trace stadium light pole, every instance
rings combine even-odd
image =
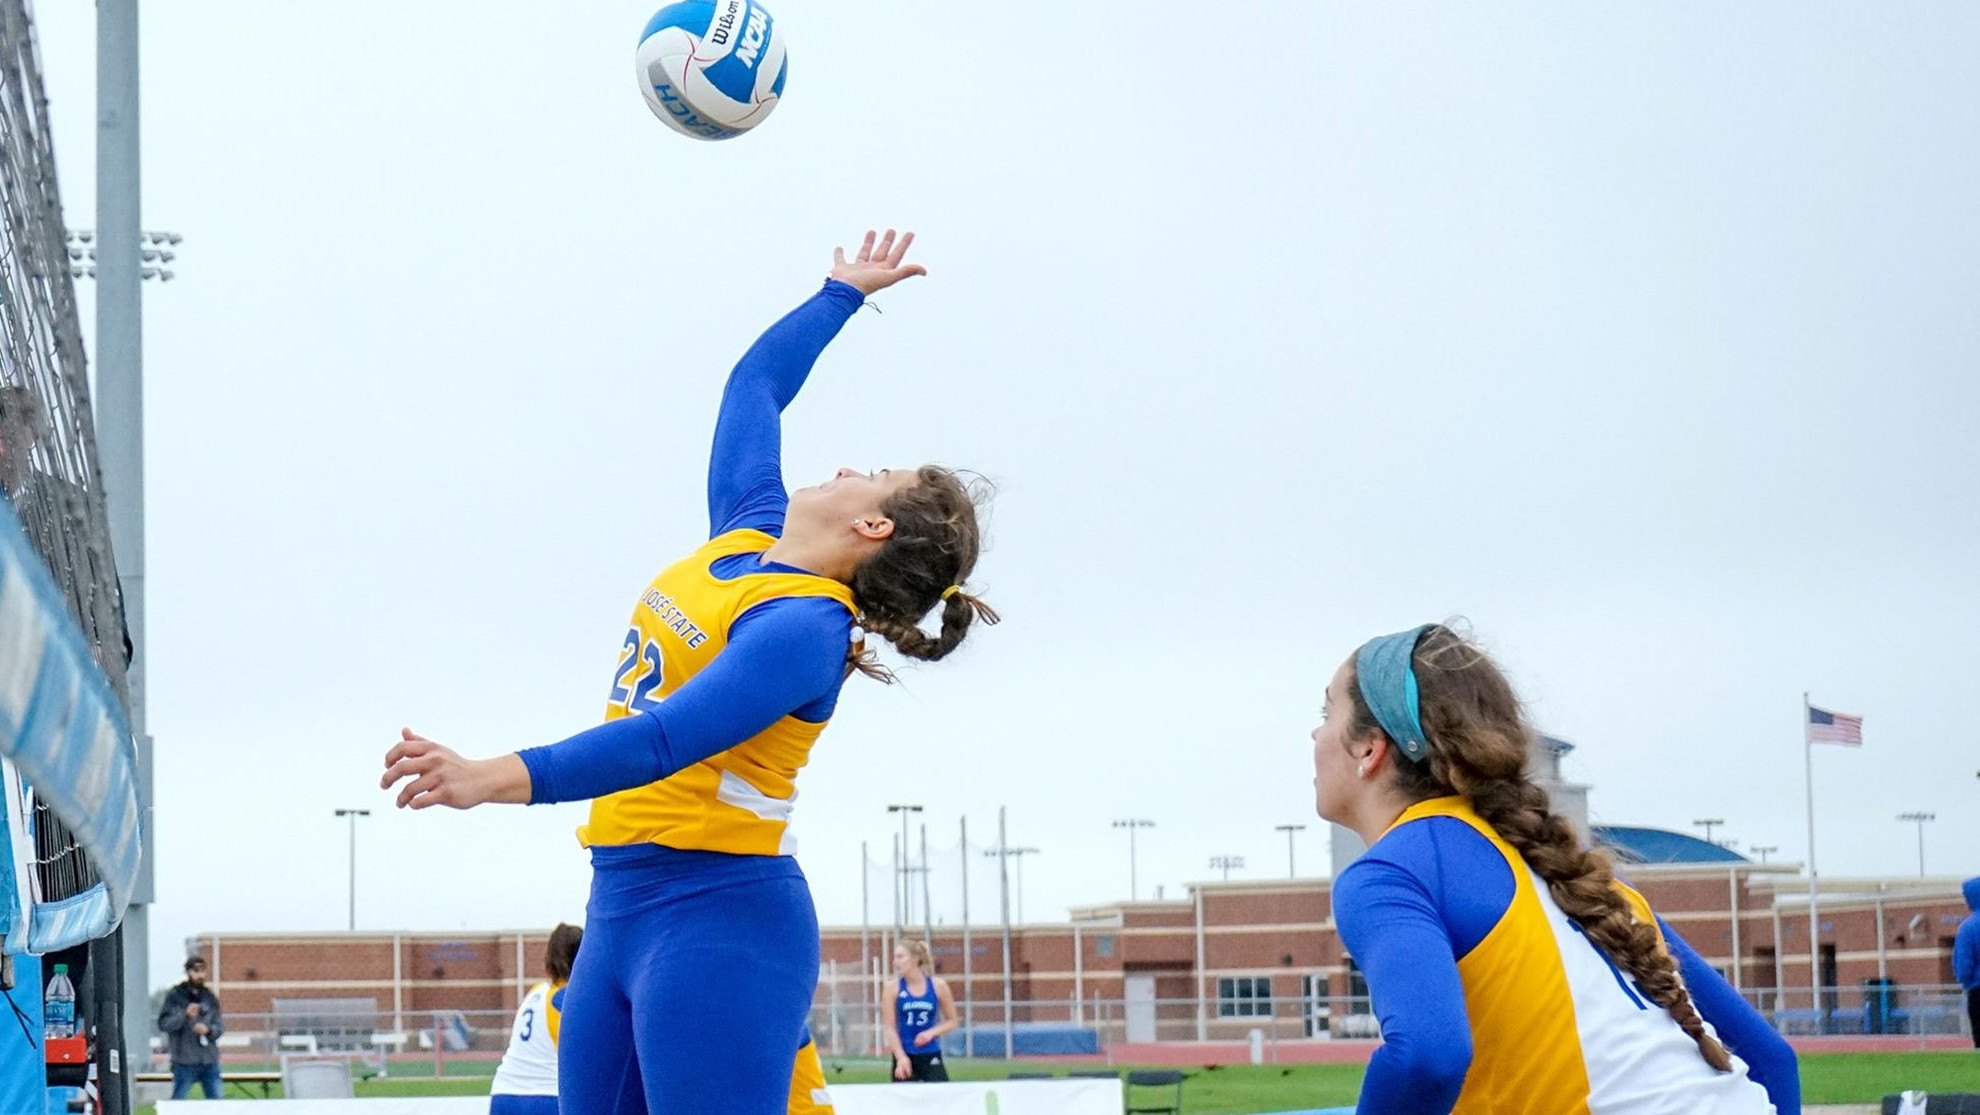
[[[1296,879],[1294,848],[1294,834],[1305,830],[1307,826],[1303,824],[1281,824],[1275,826],[1275,830],[1286,833],[1288,848],[1288,879]]]
[[[1691,823],[1695,826],[1702,826],[1705,830],[1705,839],[1708,844],[1714,844],[1713,837],[1713,829],[1726,823],[1723,818],[1706,818],[1704,819],[1696,819]]]
[[[903,928],[913,920],[911,908],[912,889],[909,871],[909,815],[923,813],[923,806],[916,804],[889,804],[886,809],[890,814],[899,813],[901,821],[899,872],[896,883],[901,899],[897,929]]]
[[[1039,853],[1040,849],[1032,847],[1009,848],[1006,854],[1016,859],[1016,915],[1018,924],[1024,924],[1023,907],[1024,893],[1023,870],[1023,856]]]
[[[1244,857],[1237,855],[1215,855],[1209,858],[1209,866],[1213,869],[1221,869],[1223,881],[1228,881],[1230,872],[1233,868],[1243,868],[1245,864]]]
[[[353,932],[355,927],[355,828],[357,817],[368,817],[370,813],[369,809],[339,808],[335,810],[336,817],[349,819],[349,856],[348,897],[349,905],[347,929]]]
[[[118,932],[103,943],[123,988],[115,1017],[98,1019],[98,1087],[105,1115],[121,1115],[130,1109],[130,1090],[124,1069],[127,1026],[143,1033],[149,1030],[149,906],[155,895],[153,820],[153,742],[148,733],[143,441],[140,83],[139,0],[98,0],[96,27],[96,228],[97,276],[94,416],[107,519],[132,654],[126,672],[130,727],[137,758],[138,835],[142,863]],[[91,973],[99,988],[112,986]]]
[[[1755,845],[1749,848],[1750,851],[1758,855],[1762,864],[1766,864],[1768,855],[1779,851],[1778,846],[1768,845],[1765,846]]]
[[[1925,877],[1924,829],[1925,823],[1936,820],[1936,814],[1929,812],[1909,812],[1898,815],[1897,819],[1902,822],[1916,823],[1918,835],[1917,841],[1918,849],[1919,877]]]
[[[1130,901],[1138,901],[1138,888],[1136,834],[1138,829],[1155,827],[1152,820],[1137,818],[1112,820],[1112,828],[1127,829],[1130,841]]]
[[[185,238],[174,232],[143,230],[139,234],[140,281],[156,280],[162,283],[172,282],[177,276],[175,272],[164,265],[174,262],[178,256],[174,250]],[[70,261],[71,278],[94,280],[98,278],[98,250],[95,244],[95,232],[91,229],[74,229],[67,232],[66,253]]]

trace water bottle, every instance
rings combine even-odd
[[[44,1036],[48,1039],[72,1038],[76,1032],[76,992],[67,975],[68,965],[57,964],[44,996]]]

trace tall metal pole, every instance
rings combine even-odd
[[[339,808],[334,811],[337,817],[348,818],[349,836],[349,870],[348,881],[349,907],[347,931],[355,931],[355,881],[356,867],[355,844],[355,825],[358,817],[368,817],[370,813],[369,809]]]
[[[1014,1035],[1012,968],[1011,949],[1011,912],[1007,847],[1006,820],[1006,808],[1000,806],[998,818],[998,853],[1000,881],[1000,899],[1002,926],[1002,943],[1004,1050],[1004,1059],[1011,1060],[1014,1055],[1013,1045]]]
[[[1016,858],[1016,919],[1019,925],[1026,924],[1023,909],[1024,893],[1023,870],[1023,856],[1038,853],[1040,849],[1033,847],[1008,848],[1006,855]]]
[[[970,864],[966,815],[959,820],[962,870],[963,1024],[964,1057],[973,1057],[973,955],[969,905],[968,868]]]
[[[97,289],[95,422],[109,528],[133,653],[127,672],[130,722],[136,744],[141,868],[121,924],[122,1018],[149,1018],[148,905],[153,899],[152,743],[146,728],[146,659],[142,372],[139,32],[137,0],[99,0],[97,27]],[[106,1115],[123,1115],[129,1100],[120,1025],[109,1027],[115,1040],[105,1041],[99,1018],[99,1082]]]
[[[860,976],[862,985],[868,980],[871,964],[869,933],[869,866],[867,842],[861,841],[861,868],[860,872],[862,905],[861,938],[861,957]]]
[[[910,870],[909,813],[922,813],[923,806],[915,804],[888,804],[887,809],[890,814],[899,812],[901,820],[901,829],[898,848],[896,887],[899,899],[895,928],[902,929],[912,921],[912,894]]]
[[[1154,821],[1139,818],[1115,819],[1111,825],[1116,828],[1124,828],[1128,831],[1130,839],[1130,901],[1138,900],[1138,870],[1136,840],[1137,829],[1153,827]]]
[[[1294,834],[1304,830],[1307,826],[1303,824],[1281,824],[1275,826],[1275,829],[1286,833],[1288,845],[1288,879],[1296,879],[1295,859]]]
[[[923,881],[924,917],[924,925],[927,942],[932,952],[934,945],[931,881],[931,872],[928,856],[927,829],[924,821],[920,827],[921,872]]]
[[[1814,801],[1812,782],[1812,741],[1807,733],[1810,716],[1808,694],[1804,691],[1804,703],[1801,719],[1804,735],[1809,882],[1809,940],[1811,999],[1811,1008],[1819,1013],[1822,1009],[1820,997],[1821,981],[1819,962],[1819,876],[1816,864]]]
[[[1922,879],[1925,875],[1924,828],[1925,823],[1935,820],[1936,814],[1928,812],[1909,812],[1898,815],[1898,819],[1903,822],[1913,822],[1917,824],[1918,874]]]

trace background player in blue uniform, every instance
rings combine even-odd
[[[853,669],[885,675],[859,652],[854,624],[912,658],[937,660],[956,649],[976,618],[994,623],[995,613],[962,588],[981,548],[973,493],[953,472],[935,466],[865,473],[845,468],[825,483],[787,493],[781,474],[781,417],[826,345],[869,295],[924,270],[902,260],[912,239],[889,232],[877,242],[871,231],[852,261],[839,250],[824,288],[766,332],[737,365],[725,390],[708,468],[710,541],[656,576],[639,598],[612,678],[605,723],[556,744],[487,760],[469,760],[408,730],[386,757],[385,787],[405,781],[396,798],[400,807],[593,800],[581,838],[591,849],[594,874],[584,945],[572,977],[558,1082],[565,1115],[696,1112],[700,1115],[783,1115],[818,973],[817,919],[787,831],[797,777]],[[922,618],[939,609],[939,635],[920,630]]]
[[[892,996],[894,1025],[887,1031],[887,1045],[894,1058],[893,1078],[897,1081],[942,1082],[949,1080],[939,1038],[959,1026],[953,998],[946,981],[934,976],[930,947],[922,940],[905,940],[894,949],[892,961],[898,977]]]

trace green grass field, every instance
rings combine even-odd
[[[1801,1059],[1804,1104],[1808,1105],[1877,1103],[1883,1096],[1909,1087],[1934,1092],[1980,1091],[1980,1051],[1811,1054]],[[1354,1104],[1363,1070],[1354,1065],[1185,1067],[1190,1075],[1183,1091],[1187,1115],[1242,1115]],[[359,1083],[358,1096],[484,1094],[488,1088],[487,1074],[437,1077],[401,1077]],[[881,1061],[832,1058],[825,1061],[828,1080],[833,1083],[874,1083],[887,1078]],[[954,1060],[949,1063],[955,1079],[1000,1079],[1011,1068],[1003,1062]],[[1024,1063],[1019,1071],[1064,1071],[1098,1067],[1090,1064]]]

